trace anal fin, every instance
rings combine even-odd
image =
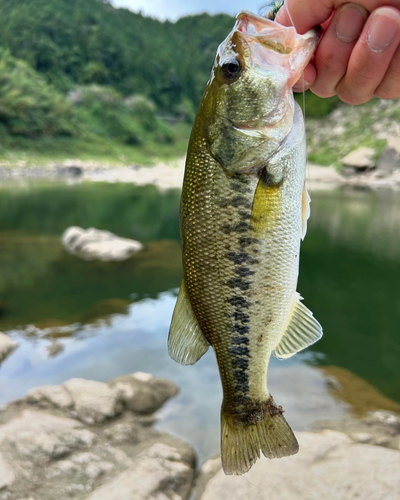
[[[171,358],[183,365],[194,365],[207,351],[210,345],[202,332],[192,308],[186,289],[184,281],[182,282],[176,305],[174,311],[170,328],[168,340],[168,348]]]
[[[275,350],[275,356],[281,359],[285,359],[290,357],[302,350],[318,341],[322,336],[323,332],[322,327],[318,321],[314,317],[312,312],[301,302],[302,298],[296,291],[295,298],[288,324],[284,334]]]

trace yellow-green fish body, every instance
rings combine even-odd
[[[240,15],[233,31],[219,49],[214,68],[195,121],[189,146],[181,204],[181,229],[184,276],[172,322],[169,339],[169,350],[172,357],[181,364],[194,364],[212,345],[217,358],[224,394],[222,409],[222,459],[225,472],[239,474],[248,471],[261,452],[271,458],[297,453],[298,444],[279,407],[274,402],[267,388],[267,372],[270,356],[274,351],[279,358],[288,357],[319,339],[323,331],[296,291],[301,237],[305,234],[309,200],[305,189],[306,147],[303,114],[294,102],[291,87],[312,55],[318,37],[314,32],[299,37],[294,30],[245,12]]]

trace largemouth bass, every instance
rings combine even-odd
[[[303,113],[295,102],[291,88],[312,56],[318,40],[317,30],[301,36],[294,30],[248,12],[242,12],[229,36],[219,47],[214,66],[195,120],[188,151],[180,213],[183,254],[183,279],[169,332],[169,351],[172,358],[183,365],[194,364],[212,345],[217,358],[223,389],[221,417],[221,449],[223,468],[226,474],[242,474],[249,470],[261,453],[270,458],[287,456],[298,452],[298,443],[284,417],[282,408],[276,405],[267,388],[267,371],[271,353],[285,359],[318,340],[323,330],[296,291],[298,276],[300,241],[304,238],[309,211],[309,199],[305,186],[306,162],[306,145]]]

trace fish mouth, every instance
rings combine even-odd
[[[238,15],[234,30],[235,35],[242,40],[251,52],[252,64],[259,69],[269,71],[281,68],[287,72],[288,84],[290,88],[299,80],[304,69],[311,59],[317,46],[321,33],[321,28],[316,28],[307,32],[303,35],[298,34],[294,27],[287,27],[269,19],[259,16],[248,11],[243,11]],[[243,48],[243,43],[236,43],[239,53]]]

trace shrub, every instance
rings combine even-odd
[[[31,137],[47,135],[54,136],[71,136],[77,131],[77,124],[71,104],[52,86],[47,83],[45,79],[23,61],[13,58],[7,50],[0,48],[0,121],[10,134]]]

